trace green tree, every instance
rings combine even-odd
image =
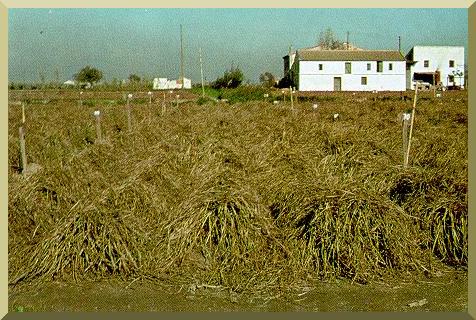
[[[344,42],[342,42],[335,37],[334,33],[331,28],[327,28],[326,30],[320,33],[318,41],[318,45],[323,49],[330,50],[340,50],[345,49],[345,47]]]
[[[274,75],[269,72],[264,72],[266,73],[261,74],[259,78],[261,85],[268,88],[273,87],[276,83],[276,79]]]
[[[78,73],[74,75],[74,79],[80,83],[87,83],[91,85],[92,86],[96,83],[102,79],[103,75],[102,71],[90,66],[87,66],[82,69]]]
[[[129,79],[130,82],[134,82],[137,83],[141,81],[141,79],[138,75],[134,74],[130,74],[128,79]]]
[[[229,70],[225,71],[223,77],[219,78],[218,77],[212,85],[212,87],[216,89],[223,88],[236,88],[241,85],[241,84],[243,80],[243,75],[242,71],[238,68],[237,67],[233,67]]]

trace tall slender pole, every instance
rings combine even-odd
[[[201,47],[199,47],[199,52],[200,64],[201,78],[202,94],[203,99],[205,96],[204,84],[203,71],[202,58],[202,54]]]
[[[346,47],[347,51],[349,48],[349,31],[347,31]]]
[[[401,36],[398,36],[398,49],[401,54]]]
[[[183,57],[183,40],[182,29],[182,25],[180,25],[180,32],[181,50],[181,76],[182,90],[184,87],[184,74]]]

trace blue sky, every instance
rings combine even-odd
[[[200,81],[199,47],[201,47],[205,80],[212,81],[233,65],[238,67],[244,72],[245,80],[256,83],[261,73],[271,72],[278,78],[282,77],[283,69],[282,57],[287,54],[290,44],[294,49],[314,46],[321,32],[330,27],[339,39],[345,41],[348,30],[350,43],[365,49],[398,49],[398,35],[402,40],[402,50],[405,55],[411,47],[417,45],[453,45],[464,46],[467,58],[468,32],[467,9],[283,9],[279,8],[263,9],[85,9],[9,9],[9,81],[20,82],[38,82],[40,72],[44,74],[47,81],[55,80],[57,72],[61,81],[68,80],[84,66],[91,65],[103,71],[105,80],[125,79],[132,73],[148,78],[159,77],[178,78],[180,73],[180,23],[183,27],[185,76],[196,82]]]

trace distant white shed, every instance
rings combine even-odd
[[[186,78],[184,78],[184,85],[182,88],[182,84],[180,79],[178,80],[169,80],[166,78],[154,78],[153,83],[153,88],[154,90],[175,89],[191,89],[191,80]]]
[[[68,80],[64,82],[63,85],[68,86],[75,86],[76,84],[76,82],[72,80]]]

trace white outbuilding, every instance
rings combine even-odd
[[[63,85],[66,86],[75,86],[76,84],[77,83],[73,80],[68,80],[64,82]]]
[[[400,51],[382,50],[310,50],[302,49],[284,58],[285,69],[288,68],[287,74],[293,86],[300,91],[406,91],[406,61]]]
[[[166,78],[154,78],[153,83],[153,88],[154,90],[175,89],[191,89],[191,80],[186,78],[184,78],[184,84],[182,87],[182,83],[181,79],[177,80],[169,80]]]
[[[414,46],[405,57],[408,61],[407,70],[407,89],[415,89],[416,82],[420,82],[429,86],[436,85],[441,85],[446,88],[456,87],[460,88],[464,88],[465,84],[464,63],[464,47],[460,46]]]

